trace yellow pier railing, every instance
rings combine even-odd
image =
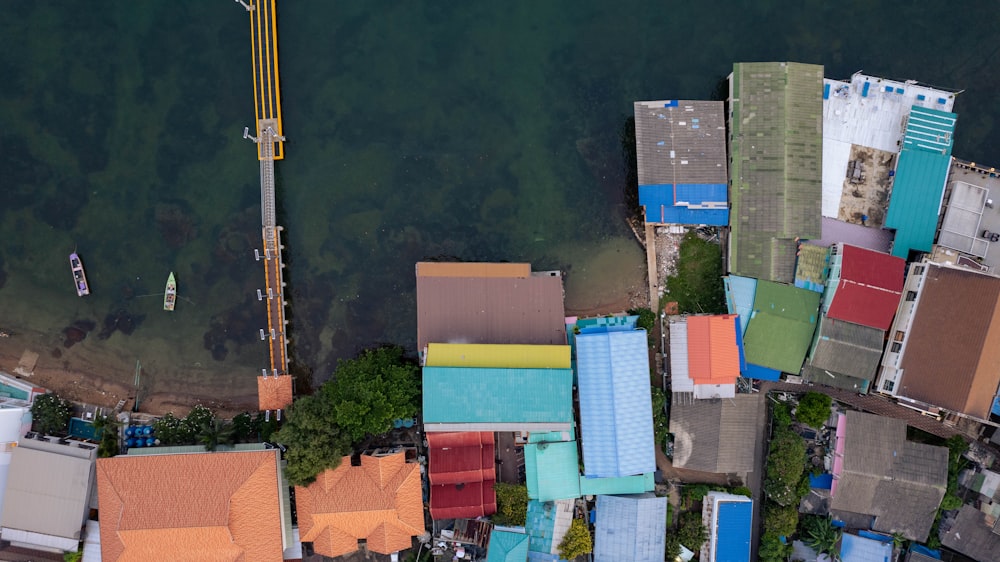
[[[251,30],[251,47],[253,63],[254,97],[256,124],[255,130],[258,134],[262,130],[261,121],[277,122],[276,137],[283,137],[278,59],[278,43],[275,5],[277,0],[254,0],[253,9],[249,10]],[[273,153],[273,160],[284,159],[283,140],[277,140]],[[262,159],[261,148],[258,143],[258,158]]]

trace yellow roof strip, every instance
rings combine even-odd
[[[443,367],[503,368],[538,368],[567,369],[571,368],[570,346],[566,345],[481,344],[460,344],[432,343],[428,345],[426,366]]]

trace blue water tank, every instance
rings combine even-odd
[[[414,420],[412,418],[408,418],[408,419],[403,420],[403,427],[407,428],[411,428],[414,424]]]
[[[148,446],[153,446],[155,442],[155,439],[151,438],[147,438],[146,440],[145,438],[145,445]]]
[[[125,431],[125,435],[128,437],[131,437],[134,433],[134,429],[132,426],[128,426]]]
[[[151,426],[144,426],[142,430],[142,435],[147,436],[151,435],[152,431],[152,430]]]
[[[135,444],[135,439],[131,438],[128,438],[126,441],[126,446],[129,447],[133,447]]]
[[[144,440],[140,438],[139,439],[135,439],[135,441],[134,446],[138,448],[138,447],[142,447],[144,444]]]

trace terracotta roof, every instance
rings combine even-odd
[[[715,315],[711,316],[691,316],[687,317],[689,375],[695,384],[733,384],[740,373],[739,351],[736,339],[736,315]]]
[[[416,274],[418,278],[423,277],[490,277],[525,278],[531,275],[530,263],[492,263],[470,262],[417,262],[416,267]]]
[[[462,517],[472,518],[491,514],[496,512],[496,499],[494,484],[496,476],[494,434],[490,432],[430,432],[426,434],[428,444],[428,477],[430,484],[430,512],[433,519],[448,519]]]
[[[286,408],[293,402],[292,381],[293,377],[289,375],[280,375],[282,376],[257,377],[258,387],[259,410],[277,410]]]
[[[386,554],[410,548],[411,538],[424,533],[424,523],[420,472],[418,463],[405,463],[405,453],[399,453],[382,457],[361,456],[361,466],[351,466],[351,457],[344,457],[338,467],[321,473],[309,487],[296,487],[297,511],[301,542],[311,542],[316,553],[331,557],[337,557],[358,550],[358,539],[366,540],[368,551]]]
[[[991,405],[1000,380],[1000,278],[974,272],[970,270],[927,263],[927,271],[923,288],[917,302],[900,365],[903,371],[898,395],[984,419],[989,419]]]
[[[840,276],[831,304],[827,313],[829,317],[871,327],[887,330],[890,326],[899,302],[905,275],[905,263],[903,259],[886,254],[845,244],[841,245],[842,261]]]
[[[265,451],[127,456],[98,459],[96,473],[101,520],[101,553],[104,561],[144,561],[163,558],[166,553],[176,560],[221,561],[272,561],[281,559],[283,547],[277,451]]]
[[[422,351],[430,343],[469,343],[566,345],[566,340],[562,277],[556,275],[503,276],[479,274],[474,266],[505,265],[510,264],[448,264],[467,270],[466,277],[423,275],[429,264],[419,263],[416,278],[418,350]],[[436,268],[446,264],[430,264]]]

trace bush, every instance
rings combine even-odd
[[[699,550],[707,539],[708,535],[705,527],[702,522],[701,512],[688,511],[682,514],[680,518],[680,525],[677,534],[678,539],[682,545],[695,552]]]
[[[795,433],[787,429],[779,430],[771,442],[767,462],[764,490],[769,499],[781,506],[790,506],[797,505],[799,498],[799,491],[798,486],[802,478],[805,467],[806,455],[806,447],[804,441]]]
[[[758,553],[758,559],[762,562],[786,562],[792,551],[792,543],[782,544],[778,536],[770,533],[765,533],[761,541]]]
[[[528,500],[527,489],[525,485],[518,485],[506,483],[496,483],[495,488],[498,512],[494,517],[495,522],[502,525],[508,525],[521,526],[525,525]]]
[[[560,557],[566,560],[572,560],[584,554],[592,553],[593,549],[592,538],[587,523],[582,519],[573,519],[571,525],[558,548]]]
[[[752,491],[748,487],[742,486],[732,488],[731,493],[735,495],[741,495],[752,499]]]
[[[36,396],[31,407],[33,426],[37,432],[54,435],[63,435],[67,434],[72,413],[72,403],[52,393]]]
[[[831,409],[831,398],[825,394],[814,392],[808,392],[800,400],[796,410],[796,419],[800,422],[814,428],[821,428],[830,417]]]
[[[775,535],[788,537],[795,533],[797,527],[799,522],[799,517],[797,506],[781,506],[772,502],[765,503],[764,522],[764,529],[766,533],[770,533]]]
[[[683,239],[680,246],[676,275],[667,278],[665,298],[677,301],[680,313],[700,313],[719,314],[727,312],[722,278],[723,274],[721,249],[719,245],[703,240],[694,232],[689,232]]]
[[[654,435],[656,446],[662,450],[665,446],[667,437],[669,432],[669,421],[665,409],[667,399],[666,395],[662,389],[655,387],[651,387],[653,413]]]
[[[792,421],[791,411],[788,405],[783,402],[773,403],[772,410],[772,421],[775,434],[779,429],[784,429],[790,426]]]

